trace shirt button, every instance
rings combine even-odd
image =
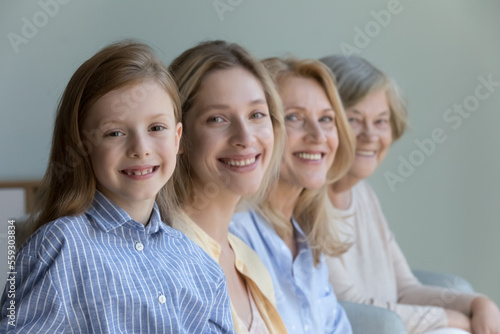
[[[158,297],[158,301],[160,304],[164,304],[166,302],[166,298],[163,294]]]
[[[138,242],[137,244],[136,242],[135,249],[138,251],[142,251],[144,249],[144,245],[140,242]]]

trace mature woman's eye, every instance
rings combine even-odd
[[[297,121],[298,119],[298,117],[296,115],[292,114],[290,115],[285,115],[285,121]]]
[[[323,116],[325,117],[321,117],[319,121],[322,122],[331,122],[333,121],[333,117],[329,116]]]

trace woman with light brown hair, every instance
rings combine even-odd
[[[329,70],[320,61],[271,58],[263,61],[278,87],[283,104],[287,138],[287,146],[281,160],[280,176],[277,184],[268,190],[267,201],[260,203],[250,203],[250,210],[234,214],[231,230],[257,252],[270,272],[274,285],[278,308],[289,332],[310,333],[351,333],[351,327],[343,309],[338,303],[328,280],[328,274],[323,255],[340,255],[348,246],[340,242],[336,225],[330,222],[336,218],[334,211],[328,209],[326,186],[336,181],[347,171],[353,156],[354,142]]]
[[[330,271],[330,279],[339,299],[386,308],[396,312],[401,318],[409,333],[461,333],[465,330],[474,333],[497,333],[500,329],[500,313],[494,303],[486,297],[475,294],[466,294],[435,287],[422,285],[413,274],[392,233],[389,229],[376,195],[365,179],[371,175],[385,157],[392,143],[402,136],[407,126],[407,114],[406,105],[396,84],[382,72],[364,59],[354,56],[348,57],[337,55],[321,59],[331,69],[337,79],[339,92],[350,124],[356,136],[356,151],[355,158],[347,174],[329,187],[329,197],[334,207],[340,210],[347,223],[344,231],[353,243],[352,247],[339,257],[329,257],[327,261]]]
[[[272,282],[266,269],[256,254],[238,238],[228,231],[231,218],[238,203],[247,198],[261,202],[266,189],[273,184],[277,174],[284,143],[284,131],[282,110],[276,90],[264,67],[239,45],[220,41],[211,41],[200,44],[184,52],[171,63],[170,68],[179,88],[182,99],[182,119],[184,132],[181,144],[178,167],[174,175],[175,187],[184,216],[175,221],[174,227],[182,231],[209,254],[222,268],[226,276],[231,302],[234,327],[237,333],[285,333],[286,329],[276,309]]]

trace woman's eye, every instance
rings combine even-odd
[[[156,126],[152,126],[150,129],[150,131],[157,132],[157,131],[161,131],[167,128],[163,125],[154,125]]]
[[[321,117],[319,121],[322,122],[331,122],[333,121],[333,117],[329,116],[323,116],[325,117]]]
[[[388,120],[386,119],[380,119],[375,122],[378,124],[384,124],[388,123]]]
[[[267,115],[262,112],[256,112],[252,114],[250,118],[256,119],[266,117]]]
[[[285,121],[297,121],[298,119],[298,117],[296,115],[292,114],[290,115],[285,115]]]
[[[208,118],[207,122],[212,123],[219,123],[223,122],[223,118],[219,116],[215,116]]]

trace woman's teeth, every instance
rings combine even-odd
[[[254,156],[253,158],[244,160],[221,160],[226,164],[232,166],[236,166],[240,167],[247,166],[253,164],[256,160],[256,158]]]
[[[294,154],[298,157],[302,159],[311,160],[320,160],[322,156],[322,154],[321,153],[313,154],[301,152]]]
[[[356,151],[357,156],[358,155],[365,156],[373,156],[375,153],[375,151],[361,151],[360,150]]]

